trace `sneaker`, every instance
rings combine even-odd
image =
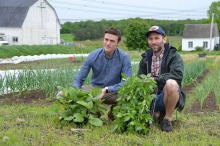
[[[173,128],[172,125],[171,121],[167,120],[169,119],[164,119],[161,124],[161,130],[167,132],[171,132]]]

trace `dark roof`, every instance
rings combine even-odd
[[[211,24],[185,24],[185,26],[183,34],[183,38],[210,38],[210,36]],[[212,37],[219,37],[219,33],[217,24],[215,23],[214,22],[212,29]]]
[[[22,27],[23,23],[25,19],[30,6],[31,6],[36,2],[39,0],[0,0],[0,27]]]

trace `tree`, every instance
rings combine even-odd
[[[136,21],[133,22],[131,22],[131,23],[125,31],[125,36],[126,38],[125,43],[129,51],[130,50],[146,50],[147,48],[146,42],[147,43],[146,39],[145,34],[149,27],[145,24],[147,23],[143,23]]]
[[[220,29],[220,1],[215,1],[217,2],[212,2],[212,4],[210,6],[208,11],[207,12],[208,16],[211,21],[212,18],[212,13],[214,13],[214,23],[215,21],[218,25],[219,31]]]

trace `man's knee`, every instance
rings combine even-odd
[[[164,87],[165,91],[163,92],[178,92],[179,87],[178,83],[174,80],[173,79],[169,79],[166,81],[165,88]]]

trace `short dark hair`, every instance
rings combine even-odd
[[[118,36],[118,42],[122,41],[121,40],[121,31],[115,28],[111,28],[106,30],[105,30],[104,34],[108,33],[114,35]]]

